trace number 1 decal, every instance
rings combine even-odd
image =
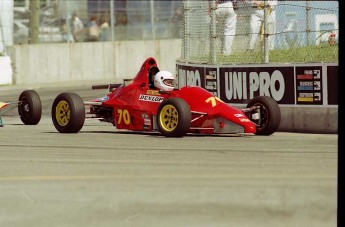
[[[118,109],[119,118],[118,119],[118,124],[122,124],[121,123],[123,119],[124,124],[129,125],[130,123],[130,115],[127,109],[121,110],[123,109]]]
[[[215,107],[217,105],[216,101],[218,101],[224,103],[221,99],[215,96],[213,97],[211,97],[204,101],[207,103],[211,102],[212,107]]]

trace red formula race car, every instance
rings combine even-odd
[[[26,125],[37,125],[40,121],[42,113],[42,107],[41,100],[38,94],[35,90],[24,90],[19,96],[18,101],[8,102],[1,102],[0,100],[0,127],[4,126],[2,120],[1,116],[5,114],[11,110],[17,107],[18,107],[18,113],[22,122]]]
[[[245,109],[234,108],[203,88],[196,86],[187,86],[169,91],[163,91],[152,87],[153,76],[160,71],[154,58],[148,58],[144,63],[134,79],[126,80],[120,84],[98,85],[93,87],[93,89],[108,88],[108,94],[101,98],[97,98],[91,101],[83,101],[80,96],[74,93],[61,93],[55,99],[52,106],[52,118],[55,128],[62,133],[76,133],[80,131],[84,124],[85,118],[92,118],[111,123],[118,129],[132,130],[137,131],[157,131],[167,137],[182,137],[189,133],[216,134],[223,134],[246,133],[260,135],[270,135],[278,129],[281,117],[280,109],[277,103],[273,98],[265,96],[256,97],[250,100]]]

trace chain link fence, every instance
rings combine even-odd
[[[88,27],[91,17],[95,17],[99,30],[100,36],[104,36],[99,41],[144,40],[181,38],[181,26],[183,14],[181,8],[181,1],[177,0],[171,1],[163,1],[149,0],[145,1],[89,0],[41,0],[38,12],[40,21],[38,25],[39,35],[39,43],[72,42],[85,42],[88,32]],[[13,30],[14,44],[21,44],[30,43],[29,31],[30,27],[30,17],[33,12],[30,12],[29,6],[30,1],[14,1],[14,26]],[[72,31],[72,16],[74,13],[80,18],[83,24],[83,29],[78,32],[78,40],[74,40],[70,38]]]
[[[184,0],[182,6],[184,16],[182,26],[182,55],[179,61],[190,63],[244,64],[249,63],[274,63],[323,62],[338,62],[338,46],[339,22],[338,24],[339,10],[338,1],[278,1],[271,12],[268,5],[270,1],[262,1],[263,7],[259,8],[251,1],[237,0],[235,11],[237,16],[237,20],[231,54],[222,54],[221,50],[224,37],[224,24],[230,22],[222,21],[217,16],[219,8],[223,6],[215,1],[206,1]],[[251,21],[251,16],[258,13],[261,9],[262,14],[261,21],[258,29],[259,33],[252,50],[249,44],[249,39],[254,27]],[[225,7],[233,7],[233,5],[228,4]],[[271,24],[274,28],[267,30]],[[231,12],[231,8],[227,9]]]
[[[103,38],[98,41],[142,40],[182,38],[181,62],[201,63],[234,64],[278,62],[282,63],[315,62],[338,62],[339,6],[337,1],[277,1],[275,8],[274,29],[268,30],[268,21],[267,16],[263,18],[253,50],[249,50],[249,36],[254,33],[251,29],[251,16],[256,12],[252,1],[244,0],[237,0],[236,10],[237,20],[231,54],[225,55],[221,53],[222,41],[224,37],[224,25],[216,17],[217,6],[215,0],[153,1],[154,0],[140,1],[78,0],[46,0],[40,2],[38,27],[39,33],[38,39],[40,43],[66,42],[82,42],[87,41],[88,27],[90,17],[95,16]],[[28,5],[31,1],[14,1],[13,44],[20,44],[30,43],[29,36],[31,14]],[[71,21],[73,12],[80,17],[84,28],[78,32],[78,41],[70,37],[72,32]],[[262,7],[260,11],[268,13],[268,8]],[[101,26],[105,19],[107,26]],[[271,45],[272,49],[267,48]]]

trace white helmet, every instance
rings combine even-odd
[[[154,85],[155,87],[160,89],[164,91],[172,91],[174,88],[173,82],[175,78],[172,73],[171,73],[168,71],[160,71],[155,75],[154,80]]]

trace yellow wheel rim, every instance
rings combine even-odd
[[[163,107],[160,113],[159,118],[161,127],[166,131],[170,132],[174,130],[177,126],[178,122],[178,113],[176,109],[173,105],[167,105]]]
[[[65,101],[61,101],[57,104],[56,108],[55,115],[57,121],[60,126],[66,126],[70,120],[70,108],[69,104]]]

